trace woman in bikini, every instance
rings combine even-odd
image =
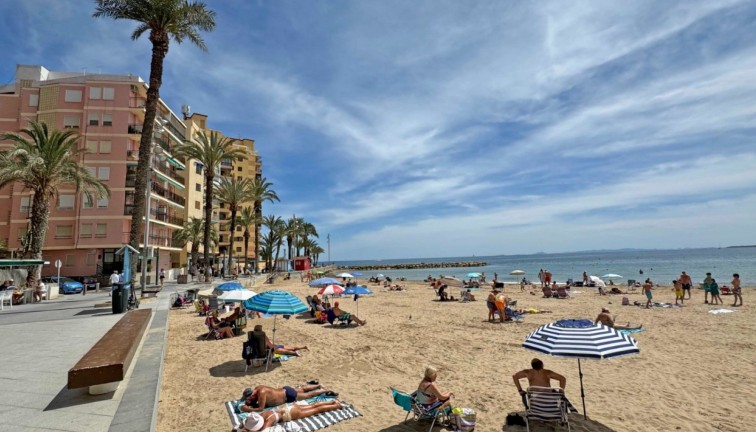
[[[299,420],[308,417],[343,408],[345,405],[335,399],[331,401],[322,402],[306,405],[283,405],[274,409],[264,411],[261,413],[250,413],[243,422],[234,429],[239,432],[252,432],[261,431],[280,422],[286,422],[294,420]]]
[[[437,377],[437,370],[430,366],[426,368],[423,380],[419,384],[416,397],[417,402],[423,405],[427,409],[434,410],[432,409],[444,410],[449,407],[453,393],[451,392],[441,392],[435,382]]]

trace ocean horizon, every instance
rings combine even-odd
[[[441,274],[463,278],[470,272],[485,273],[489,282],[497,272],[501,281],[516,281],[517,277],[508,275],[513,270],[525,270],[525,278],[536,281],[540,269],[551,271],[555,280],[561,283],[569,279],[581,280],[583,271],[599,277],[609,273],[618,274],[623,277],[612,282],[625,285],[629,279],[641,280],[649,277],[656,283],[668,285],[685,270],[695,282],[703,281],[706,272],[710,272],[720,285],[729,284],[733,273],[739,273],[744,285],[756,286],[756,247],[750,246],[717,248],[651,249],[631,249],[597,250],[557,253],[540,253],[518,255],[458,256],[446,257],[332,261],[335,265],[347,267],[356,266],[477,261],[486,262],[487,266],[364,271],[362,277],[370,277],[380,273],[393,278],[403,277],[409,280],[423,280],[429,275],[437,276]]]

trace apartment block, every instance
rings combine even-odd
[[[127,242],[133,210],[135,172],[144,117],[147,84],[138,76],[58,72],[50,71],[41,66],[18,65],[14,83],[0,87],[0,132],[17,132],[26,127],[30,120],[40,120],[55,128],[76,130],[80,136],[80,145],[88,151],[79,160],[93,174],[107,183],[111,191],[111,197],[90,202],[71,188],[62,190],[56,202],[52,204],[47,236],[43,252],[44,258],[52,262],[59,259],[63,262],[62,275],[75,276],[106,274],[122,267],[121,258],[114,252]],[[172,147],[186,139],[186,125],[164,102],[160,100],[154,138],[155,150],[151,178],[148,246],[152,248],[151,273],[179,266],[182,247],[172,242],[173,232],[183,225],[187,212],[185,163],[172,155]],[[0,190],[0,237],[7,239],[8,249],[20,251],[29,226],[30,192],[17,183]],[[43,276],[55,272],[53,266],[43,266]],[[11,145],[5,141],[0,147],[7,148]]]

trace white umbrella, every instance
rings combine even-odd
[[[610,273],[602,276],[602,278],[613,279],[621,279],[623,276],[617,274],[611,273]]]
[[[464,285],[464,281],[461,280],[455,277],[445,276],[441,279],[442,283],[452,286],[460,287]]]
[[[258,294],[254,291],[248,290],[237,290],[235,291],[228,291],[219,296],[220,300],[232,302],[242,302]]]
[[[353,278],[354,276],[352,274],[348,273],[339,273],[341,274],[337,274],[336,277],[347,278]]]
[[[590,276],[590,278],[596,285],[597,286],[605,288],[606,286],[606,285],[602,279],[597,276]]]
[[[517,276],[521,275],[525,275],[526,273],[525,271],[521,270],[514,270],[509,273],[511,275],[515,275]]]

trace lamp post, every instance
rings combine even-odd
[[[144,296],[144,292],[146,287],[148,251],[148,247],[150,228],[151,196],[152,178],[154,170],[153,166],[155,157],[158,152],[162,152],[162,148],[154,145],[154,138],[153,138],[150,158],[146,196],[144,231],[144,239],[142,255],[141,276],[141,281],[140,285],[141,289],[141,296]],[[162,133],[163,130],[162,126],[158,124],[155,129],[155,133]]]

